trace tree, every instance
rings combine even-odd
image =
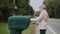
[[[7,20],[9,16],[16,15],[33,15],[34,13],[32,8],[33,7],[29,6],[28,2],[29,4],[29,0],[15,0],[15,4],[14,3],[13,5],[13,0],[0,0],[0,13],[1,11],[0,16],[1,16],[5,17],[3,18]],[[17,9],[15,9],[15,5],[17,6]]]
[[[12,0],[0,0],[0,12],[1,12],[0,16],[3,16],[5,19],[8,19],[8,17],[14,14],[14,10],[13,12],[14,6]],[[2,14],[3,15],[1,15],[1,14]],[[3,17],[0,17],[1,18]]]
[[[60,5],[60,1],[59,3],[60,0],[45,0],[44,4],[45,3],[46,4],[48,12],[50,17],[55,18],[60,18],[60,9],[59,11],[60,7],[59,9]]]
[[[34,13],[32,8],[33,7],[29,6],[28,2],[29,4],[29,0],[16,0],[17,2],[16,1],[17,5],[16,3],[17,7],[17,12],[16,10],[17,15],[33,15]]]

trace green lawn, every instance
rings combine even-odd
[[[0,34],[10,34],[10,32],[8,28],[8,24],[4,23],[0,23]],[[31,34],[31,30],[33,25],[31,23],[30,25],[27,29],[22,32],[22,34]]]
[[[9,30],[7,24],[5,23],[0,23],[0,34],[9,34]]]

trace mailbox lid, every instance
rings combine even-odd
[[[9,28],[12,29],[25,29],[29,26],[30,22],[30,16],[11,16],[11,18],[10,16],[8,20],[9,24]]]

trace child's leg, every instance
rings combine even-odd
[[[40,34],[46,34],[46,30],[45,29],[41,29],[40,32]]]

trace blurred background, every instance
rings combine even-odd
[[[8,27],[8,17],[13,16],[15,16],[26,15],[34,17],[34,15],[38,16],[39,11],[38,13],[34,12],[34,10],[29,4],[29,0],[0,0],[0,34],[9,34],[10,33]],[[60,19],[60,0],[44,0],[44,4],[46,5],[48,13],[50,18],[59,19]],[[27,30],[23,31],[23,34],[27,34],[28,33],[29,34],[31,34],[32,28],[33,28],[32,25],[33,27],[32,23],[29,28]],[[29,31],[28,32],[28,30],[29,30]],[[26,32],[27,32],[27,33],[26,33]]]

